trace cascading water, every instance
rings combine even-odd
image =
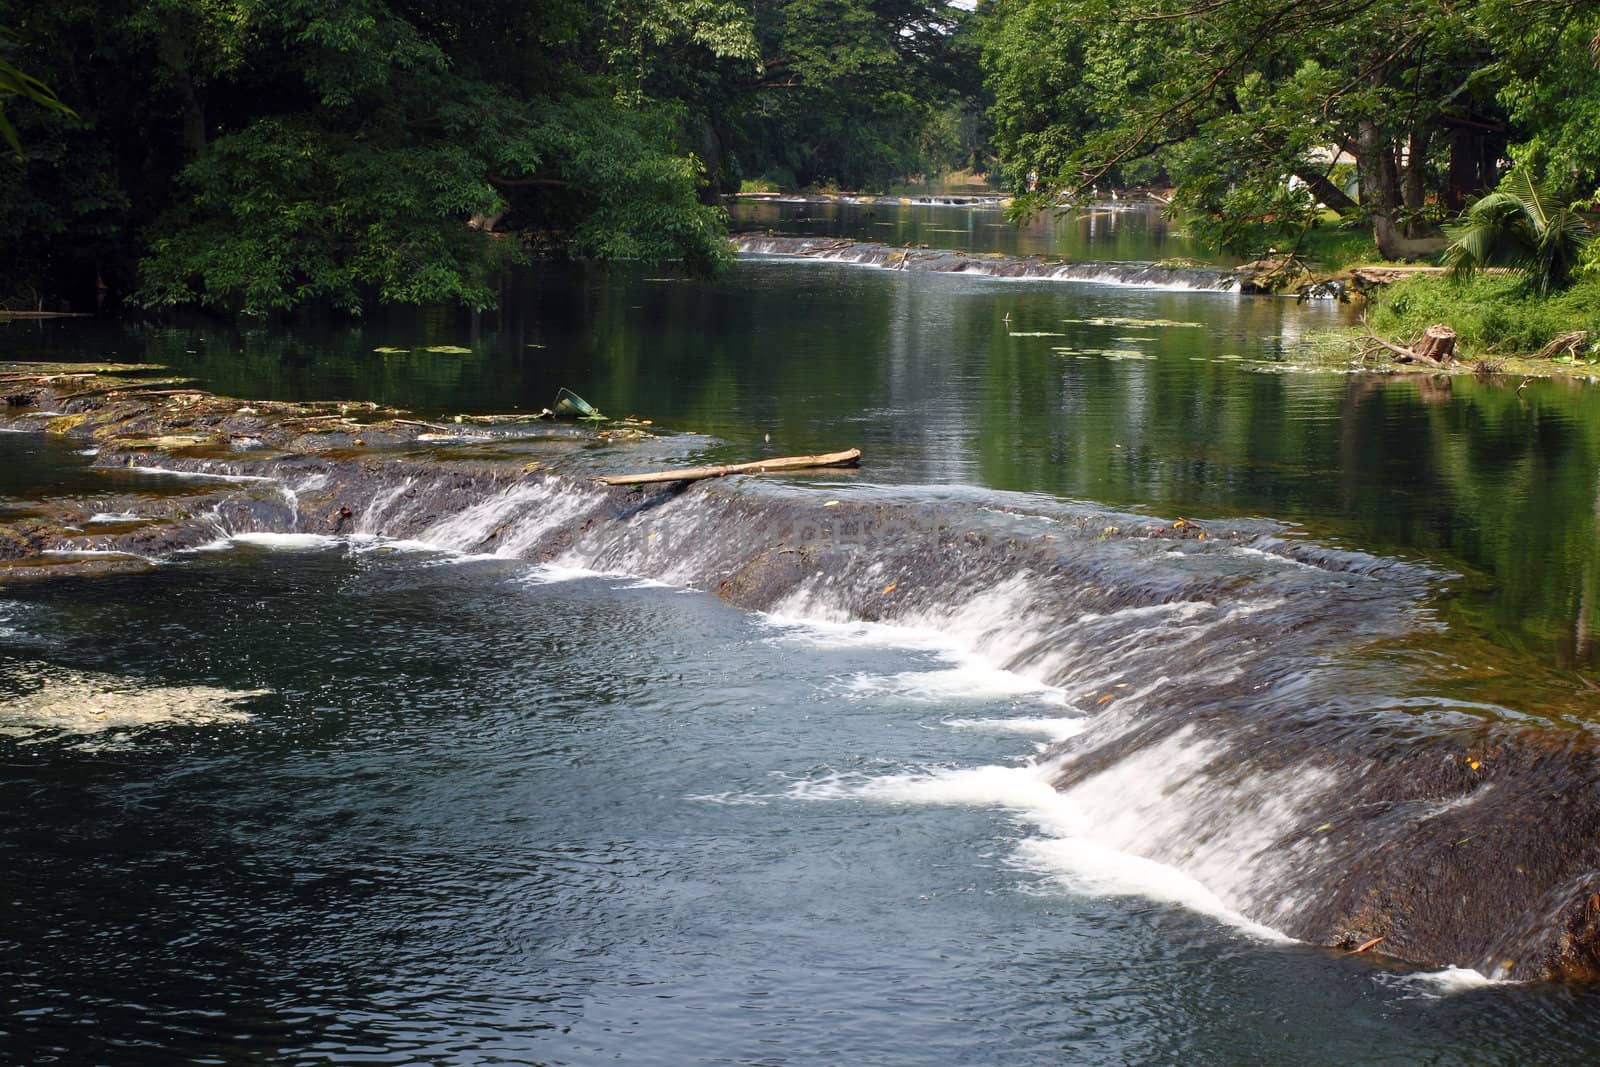
[[[823,238],[773,236],[742,236],[733,242],[739,253],[762,256],[799,257],[900,271],[973,274],[997,278],[1069,281],[1144,288],[1178,290],[1227,291],[1237,288],[1237,277],[1230,271],[1198,266],[1172,266],[1155,263],[1065,262],[1014,256],[979,256],[940,250],[914,250],[882,244]]]
[[[1041,732],[1061,738],[1028,768],[969,769],[955,793],[1026,811],[1043,832],[1028,848],[1037,860],[1116,854],[1148,882],[1154,863],[1183,876],[1179,897],[1210,911],[1317,943],[1355,947],[1381,939],[1387,953],[1425,963],[1463,965],[1494,976],[1590,975],[1600,971],[1600,886],[1594,885],[1600,775],[1588,735],[1519,722],[1508,708],[1449,699],[1429,690],[1430,658],[1408,650],[1432,626],[1425,599],[1440,577],[1422,567],[1284,538],[1281,527],[1257,521],[1203,527],[983,491],[748,482],[639,492],[595,486],[584,454],[566,453],[538,474],[491,463],[255,456],[248,451],[222,464],[197,456],[151,472],[214,485],[198,523],[104,537],[97,548],[154,555],[187,547],[182,530],[304,545],[326,536],[378,537],[472,555],[531,560],[572,572],[628,574],[713,593],[740,607],[813,624],[884,624],[932,636],[1003,692],[1044,694],[1067,725]],[[904,685],[934,699],[947,678],[860,679],[861,690]],[[125,471],[129,457],[110,450],[95,461]],[[1477,860],[1477,846],[1506,859],[1487,871]],[[855,782],[869,792],[899,785]]]
[[[809,625],[883,624],[936,638],[957,659],[1054,708],[1056,742],[1027,768],[970,769],[954,794],[1024,811],[1042,830],[1026,849],[1033,860],[1083,872],[1085,854],[1126,856],[1128,882],[1244,924],[1322,943],[1354,946],[1381,937],[1391,954],[1506,976],[1585,972],[1591,964],[1581,927],[1590,857],[1583,849],[1557,853],[1494,828],[1535,817],[1532,760],[1569,782],[1594,773],[1585,749],[1540,754],[1501,724],[1512,712],[1429,697],[1419,663],[1371,650],[1428,628],[1423,598],[1439,576],[1419,566],[1283,539],[1270,523],[1244,522],[1185,539],[1170,524],[1000,494],[748,484],[633,495],[554,475],[509,480],[411,473],[378,488],[352,529],[459,552],[544,561],[566,573],[622,573],[712,592],[740,606]],[[1467,854],[1449,855],[1442,838],[1497,834],[1524,860],[1515,879],[1485,875]],[[336,473],[314,498],[325,511],[353,494]],[[831,787],[897,796],[906,783],[860,781]],[[942,680],[922,672],[905,682],[935,700]],[[1431,701],[1428,731],[1418,734],[1419,709]],[[953,782],[941,779],[923,794],[942,797]],[[861,679],[862,689],[899,684],[893,679]],[[1177,874],[1163,884],[1143,862]]]

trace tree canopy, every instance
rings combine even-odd
[[[1344,212],[1359,205],[1374,224],[1380,249],[1397,256],[1429,247],[1411,241],[1495,185],[1508,156],[1538,167],[1565,196],[1592,192],[1600,182],[1600,80],[1594,48],[1600,29],[1600,4],[1593,0],[990,0],[983,10],[986,69],[995,98],[996,142],[1014,183],[1029,170],[1041,175],[1044,195],[1160,176],[1175,185],[1178,203],[1217,244],[1246,251],[1289,239],[1317,220],[1317,201]]]
[[[205,305],[259,314],[318,300],[357,312],[369,301],[451,301],[485,307],[497,264],[531,251],[679,264],[708,271],[728,256],[714,193],[769,169],[806,183],[883,181],[914,166],[932,117],[978,84],[975,49],[967,48],[962,85],[952,72],[961,12],[936,0],[358,0],[0,0],[0,26],[10,27],[21,68],[1,67],[0,100],[18,85],[43,102],[59,95],[77,114],[13,108],[24,158],[0,164],[0,222],[13,250],[0,286],[36,285],[81,296],[98,282],[147,306]]]
[[[1600,195],[1600,0],[978,0],[975,10],[936,0],[0,0],[0,206],[0,294],[28,288],[85,301],[99,288],[151,308],[196,305],[258,315],[318,301],[356,312],[374,301],[492,303],[498,268],[530,253],[672,263],[706,273],[728,257],[716,195],[753,181],[785,187],[876,188],[909,174],[987,164],[992,153],[1028,208],[1111,184],[1168,183],[1195,229],[1218,246],[1248,252],[1292,242],[1323,218],[1319,204],[1370,220],[1384,253],[1403,257],[1438,248],[1437,227],[1496,186],[1514,162],[1560,204]]]

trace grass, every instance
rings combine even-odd
[[[1529,290],[1518,276],[1481,274],[1464,284],[1436,274],[1405,279],[1376,294],[1368,316],[1373,329],[1387,337],[1406,339],[1417,337],[1428,326],[1439,322],[1454,328],[1463,358],[1483,358],[1536,352],[1558,336],[1581,330],[1588,331],[1592,339],[1600,339],[1600,277],[1591,276],[1565,292],[1544,299]],[[1580,359],[1600,360],[1595,341],[1590,342],[1587,353],[1580,352]]]
[[[1372,227],[1364,223],[1356,224],[1344,224],[1336,213],[1329,211],[1323,213],[1320,223],[1307,232],[1300,245],[1300,254],[1311,265],[1329,273],[1336,273],[1352,266],[1383,262],[1376,246]]]

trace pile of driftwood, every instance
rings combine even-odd
[[[1388,340],[1375,333],[1362,315],[1361,322],[1371,338],[1362,353],[1362,359],[1386,351],[1396,363],[1415,363],[1446,368],[1454,363],[1456,332],[1448,326],[1440,324],[1430,325],[1417,340],[1409,345],[1402,345]]]

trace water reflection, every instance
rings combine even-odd
[[[905,202],[858,202],[841,199],[741,200],[730,203],[731,228],[737,232],[769,232],[786,235],[847,237],[858,240],[1015,255],[1039,255],[1068,260],[1148,260],[1213,257],[1185,231],[1163,215],[1160,205],[1106,202],[1041,215],[1019,226],[1006,220],[1005,207],[995,201],[958,205]]]
[[[508,280],[501,312],[474,316],[443,310],[390,313],[361,324],[308,320],[281,328],[229,329],[209,323],[126,328],[65,322],[6,326],[7,354],[32,358],[121,358],[167,363],[223,392],[248,397],[363,397],[427,412],[538,410],[565,384],[613,415],[648,416],[664,429],[713,434],[725,442],[714,455],[743,458],[861,446],[868,454],[863,477],[885,482],[967,483],[1086,499],[1167,516],[1271,515],[1373,550],[1438,558],[1467,574],[1444,607],[1459,625],[1561,670],[1600,664],[1595,634],[1600,582],[1600,393],[1574,381],[1537,382],[1520,391],[1467,378],[1350,376],[1301,366],[1303,337],[1345,321],[1335,306],[1211,293],[1170,292],[1070,283],[906,274],[826,262],[744,261],[713,283],[643,273],[550,266]],[[467,346],[467,356],[425,352],[438,344]]]

